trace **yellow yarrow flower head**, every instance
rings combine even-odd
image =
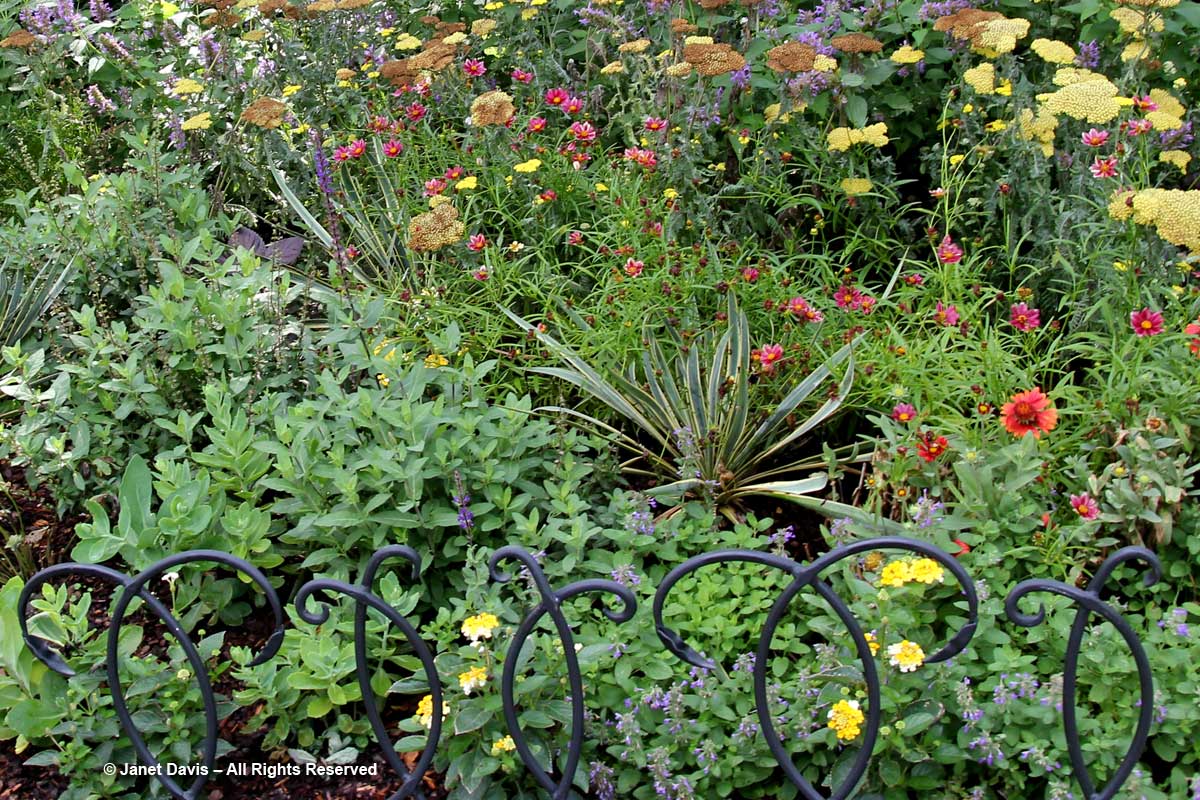
[[[421,40],[412,34],[404,33],[397,37],[393,47],[397,50],[412,50],[420,48],[422,44]]]
[[[1049,63],[1062,64],[1073,64],[1076,58],[1076,52],[1072,47],[1060,41],[1042,38],[1038,38],[1031,43],[1030,48],[1043,60]]]
[[[889,58],[894,63],[903,65],[914,64],[922,60],[926,54],[921,50],[915,49],[908,45],[904,45],[891,54]]]
[[[624,65],[619,61],[614,61],[607,64],[600,70],[600,74],[607,75],[618,74],[625,73]]]
[[[829,711],[827,727],[834,730],[838,739],[844,741],[850,741],[856,738],[861,732],[861,725],[866,720],[858,702],[853,700],[838,700]]]
[[[475,690],[481,688],[486,684],[488,677],[486,668],[481,666],[476,666],[458,675],[458,679],[460,686],[465,695],[469,695]]]
[[[887,564],[883,569],[880,575],[879,582],[879,586],[886,587],[898,588],[903,586],[912,579],[912,573],[911,566],[907,560],[896,560]]]
[[[419,702],[414,718],[422,725],[428,729],[432,727],[433,715],[433,700],[432,695],[426,695]],[[442,707],[442,714],[443,720],[449,713],[450,709],[449,705],[443,702]]]
[[[477,188],[478,180],[476,176],[468,176],[458,181],[455,185],[455,191],[461,191],[472,190]]]
[[[201,112],[184,121],[180,128],[185,131],[196,130],[205,130],[210,128],[212,123],[210,112]]]
[[[841,183],[841,187],[844,193],[848,196],[855,196],[867,193],[873,188],[873,184],[869,179],[852,177],[844,179]]]
[[[913,672],[924,663],[925,653],[918,644],[904,640],[888,647],[887,652],[890,664],[899,668],[901,672]]]
[[[461,629],[462,634],[474,644],[478,644],[483,639],[491,639],[494,631],[499,625],[499,619],[493,614],[485,612],[468,618],[463,623]]]
[[[535,173],[542,163],[540,159],[534,158],[518,164],[513,167],[513,171],[520,173]]]
[[[496,740],[491,747],[491,755],[495,757],[505,752],[513,752],[516,748],[515,743],[511,736],[507,735],[500,739]]]
[[[972,37],[972,49],[992,57],[1014,51],[1018,38],[1024,38],[1028,33],[1030,24],[1028,20],[1019,18],[1009,19],[1005,18],[988,20],[979,24],[979,34]]]
[[[841,127],[831,130],[827,135],[827,149],[831,152],[839,152],[847,150],[855,144],[864,143],[880,148],[884,147],[888,142],[886,123],[875,123],[864,128],[856,129]]]
[[[1037,95],[1037,99],[1045,111],[1055,115],[1064,114],[1078,120],[1082,120],[1092,123],[1107,123],[1119,115],[1121,106],[1117,101],[1117,87],[1106,78],[1100,77],[1067,85],[1051,93]]]
[[[1170,150],[1159,153],[1159,161],[1165,163],[1175,166],[1182,172],[1186,173],[1188,165],[1192,157],[1187,151],[1181,150]]]
[[[169,91],[176,96],[181,96],[199,93],[204,90],[204,85],[190,78],[184,78],[177,81]]]
[[[665,199],[672,200],[678,197],[679,195],[678,191],[673,188],[669,187],[663,191],[663,196]]]
[[[986,62],[964,71],[963,80],[978,94],[983,95],[990,95],[995,93],[995,72],[994,65],[990,62]]]
[[[837,69],[837,61],[833,57],[819,53],[814,59],[813,64],[813,70],[822,73],[831,73]]]
[[[444,45],[455,45],[466,42],[469,37],[462,30],[445,37],[442,41]]]
[[[918,558],[910,564],[910,576],[912,581],[927,584],[940,583],[944,582],[944,571],[942,567],[936,560],[928,558]]]

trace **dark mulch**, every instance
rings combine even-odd
[[[54,800],[69,787],[69,780],[52,768],[40,767],[25,767],[22,762],[32,755],[32,750],[19,756],[13,752],[12,742],[0,743],[0,800]]]

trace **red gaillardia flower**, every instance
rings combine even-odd
[[[1098,518],[1099,513],[1098,502],[1087,493],[1083,493],[1078,495],[1070,495],[1070,505],[1082,519],[1091,520]]]
[[[924,431],[918,437],[917,451],[920,458],[927,462],[933,462],[949,449],[949,442],[945,436],[935,436],[932,432]]]
[[[1162,313],[1145,307],[1139,311],[1132,312],[1130,316],[1131,325],[1135,334],[1140,337],[1151,336],[1162,333],[1164,329]]]
[[[1015,436],[1022,436],[1031,432],[1035,438],[1040,437],[1041,433],[1050,431],[1057,423],[1057,412],[1050,400],[1040,389],[1036,388],[1015,394],[1009,402],[1003,405],[1001,411],[1002,421],[1006,429]]]

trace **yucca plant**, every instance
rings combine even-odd
[[[575,351],[506,308],[502,310],[562,362],[564,366],[534,368],[534,372],[559,378],[573,384],[633,425],[638,435],[625,432],[579,410],[551,405],[539,410],[566,413],[590,427],[606,431],[633,454],[621,467],[629,474],[647,477],[657,482],[650,493],[667,497],[708,496],[723,515],[736,522],[744,518],[744,499],[755,494],[781,498],[833,514],[862,518],[865,512],[843,504],[822,500],[811,496],[827,486],[831,461],[838,459],[838,450],[797,455],[796,446],[836,412],[851,388],[853,377],[852,343],[845,345],[795,386],[770,413],[751,415],[751,343],[748,322],[730,291],[727,326],[718,338],[712,332],[686,343],[670,328],[678,354],[669,357],[648,327],[640,365],[631,365],[622,373],[603,374]],[[836,389],[807,419],[796,421],[793,415],[827,383],[836,380],[834,370],[845,367]]]

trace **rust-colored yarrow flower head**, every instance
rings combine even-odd
[[[283,103],[268,97],[260,97],[244,110],[241,115],[241,120],[257,126],[270,129],[278,127],[282,122],[283,116],[287,111],[287,106]]]
[[[734,72],[743,68],[746,63],[745,58],[727,44],[721,43],[699,44],[686,45],[683,50],[683,56],[685,61],[693,66],[699,74],[710,77]]]
[[[1015,394],[1009,402],[1002,406],[1001,415],[1004,426],[1009,432],[1019,437],[1030,434],[1037,438],[1043,433],[1051,430],[1057,425],[1057,412],[1050,400],[1039,387]]]
[[[792,41],[772,48],[767,51],[767,66],[775,72],[779,73],[792,72],[803,72],[812,70],[817,53],[815,48],[808,44]]]
[[[875,53],[882,51],[883,43],[863,33],[856,32],[833,37],[830,41],[831,46],[842,53],[853,54],[866,52]]]

